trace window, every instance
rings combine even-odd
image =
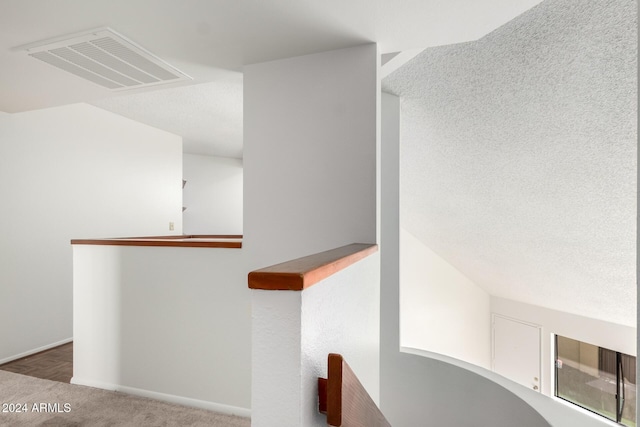
[[[624,425],[632,427],[636,426],[636,358],[625,354],[564,337],[556,335],[555,395],[558,397]]]

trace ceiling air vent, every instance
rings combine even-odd
[[[191,80],[189,76],[181,72],[139,46],[108,28],[101,28],[95,30],[21,46],[13,49],[26,52],[30,56],[111,90],[116,91],[135,89],[155,85]]]

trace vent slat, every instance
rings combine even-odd
[[[124,86],[135,86],[140,84],[141,82],[133,80],[114,71],[70,49],[66,47],[55,49],[49,51],[50,53],[59,57],[73,64],[88,70],[105,78],[116,82]]]
[[[39,52],[28,55],[40,60],[82,78],[86,79],[109,89],[115,89],[122,88],[123,86],[112,81],[105,79],[60,58],[47,52]]]
[[[131,64],[136,67],[156,77],[161,80],[171,80],[179,78],[168,71],[145,58],[111,38],[106,37],[91,41],[92,44],[102,49],[120,59]]]
[[[103,64],[116,71],[135,80],[145,83],[149,83],[158,82],[159,80],[137,69],[93,45],[87,42],[83,42],[75,45],[71,45],[70,48],[85,56],[86,56],[93,60]]]

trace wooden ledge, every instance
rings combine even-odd
[[[289,261],[258,270],[249,273],[248,278],[249,288],[267,290],[288,290],[301,291],[370,255],[378,250],[378,246],[374,244],[351,244],[342,247]]]
[[[71,240],[71,245],[105,245],[128,246],[179,247],[221,248],[242,248],[242,235],[172,235],[170,236],[127,237],[121,238],[99,239],[75,239]]]

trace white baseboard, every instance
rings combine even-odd
[[[186,406],[209,410],[224,414],[250,418],[251,416],[251,410],[249,409],[213,402],[206,401],[147,390],[131,387],[114,384],[104,383],[96,381],[78,379],[74,376],[71,380],[71,384],[81,385],[120,392],[137,396],[173,403]]]
[[[100,382],[91,380],[87,380],[77,379],[75,376],[71,378],[70,383],[75,385],[79,385],[108,390],[112,391],[116,391],[118,386],[113,384]]]
[[[9,362],[41,352],[73,341],[72,337],[57,342],[40,347],[12,356],[0,360],[0,364],[8,363]]]

